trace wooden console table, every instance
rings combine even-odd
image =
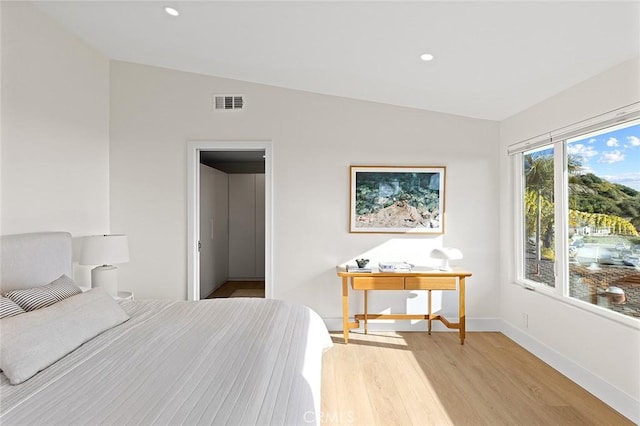
[[[450,271],[428,270],[421,271],[384,273],[380,272],[366,273],[347,272],[344,268],[339,267],[337,273],[342,279],[343,328],[344,342],[348,343],[349,330],[360,326],[360,320],[364,320],[364,330],[367,334],[367,321],[371,319],[426,320],[428,324],[428,333],[431,334],[433,320],[440,320],[446,327],[459,330],[461,344],[464,344],[465,334],[465,278],[471,276],[470,272],[459,270]],[[427,314],[368,314],[368,290],[428,290],[428,298]],[[439,314],[433,314],[431,310],[431,290],[455,290],[459,290],[459,319],[457,323],[452,323]],[[354,322],[349,322],[349,280],[353,290],[359,290],[364,291],[364,314],[354,314]]]

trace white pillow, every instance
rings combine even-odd
[[[63,274],[51,283],[47,285],[25,289],[10,291],[4,295],[13,301],[26,311],[31,311],[43,308],[54,304],[65,299],[82,292],[72,279]]]
[[[10,299],[0,295],[0,319],[3,318],[18,315],[26,312],[22,308]]]
[[[12,384],[18,384],[23,382],[71,352],[84,343],[101,333],[127,320],[128,316],[114,299],[103,288],[96,288],[66,299],[51,306],[15,316],[0,319],[0,330],[2,337],[2,344],[0,348],[0,368]]]

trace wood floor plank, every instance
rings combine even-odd
[[[517,373],[503,366],[508,355],[501,351],[500,356],[493,363],[488,356],[494,351],[486,350],[490,345],[483,345],[481,340],[477,339],[470,343],[466,343],[464,348],[452,346],[449,342],[438,342],[442,352],[453,360],[458,359],[454,376],[458,378],[457,385],[464,397],[475,401],[475,410],[484,423],[521,424],[526,421],[530,410],[537,410],[536,402],[532,400],[527,389],[512,379]]]
[[[432,347],[419,356],[419,362],[424,374],[428,376],[438,391],[440,403],[446,411],[454,424],[467,424],[495,422],[504,424],[509,423],[504,413],[497,409],[488,399],[486,383],[481,382],[485,388],[480,391],[478,384],[469,379],[472,369],[481,365],[481,361],[473,351],[474,345],[461,346],[451,333],[431,334]]]
[[[206,299],[222,298],[226,298],[231,297],[235,290],[246,289],[265,289],[265,282],[262,280],[255,281],[227,281],[218,288],[213,292],[206,297]]]
[[[401,399],[397,397],[399,393],[399,389],[387,365],[397,362],[392,358],[393,350],[388,348],[378,348],[374,351],[371,347],[359,346],[357,350],[360,367],[363,373],[363,377],[366,383],[366,389],[369,400],[374,413],[377,420],[374,424],[387,425],[403,425],[410,424],[411,421]]]
[[[330,355],[336,359],[335,376],[338,381],[335,386],[338,403],[338,411],[322,413],[322,418],[323,422],[341,424],[349,423],[354,424],[371,425],[375,424],[375,416],[367,394],[365,391],[367,385],[364,378],[364,375],[360,361],[358,357],[358,353],[346,345],[344,345],[339,349]],[[333,351],[335,347],[330,351],[325,354],[326,355]]]
[[[415,425],[634,425],[629,420],[500,333],[469,333],[464,345],[460,345],[457,334],[448,332],[438,333],[371,333],[367,335],[356,332],[350,334],[349,345],[342,344],[341,332],[332,334],[335,346],[324,355],[323,392],[323,424],[389,425],[394,424]]]
[[[394,362],[399,368],[397,373],[394,377],[396,381],[396,385],[399,390],[398,395],[402,400],[412,424],[450,425],[452,423],[446,412],[439,403],[433,403],[438,400],[437,391],[428,380],[424,374],[421,374],[420,367],[413,353],[409,351],[402,351],[394,356]]]
[[[337,413],[339,408],[337,399],[338,393],[336,386],[338,382],[336,379],[336,363],[331,362],[329,363],[323,363],[322,377],[323,389],[322,387],[321,409],[320,416],[323,424],[329,425],[340,424],[337,418],[335,419],[323,419],[323,413]]]

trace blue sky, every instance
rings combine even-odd
[[[571,140],[567,147],[569,153],[577,156],[581,161],[584,173],[592,173],[611,182],[622,184],[640,191],[640,122],[636,121],[635,124],[604,133],[599,133],[587,135],[583,138]]]

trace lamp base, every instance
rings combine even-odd
[[[442,259],[442,261],[441,265],[439,269],[441,271],[451,271],[452,269],[449,264],[449,259]]]
[[[91,280],[92,288],[101,287],[105,289],[112,297],[117,297],[118,293],[117,276],[117,267],[112,265],[102,265],[104,266],[99,266],[91,270]]]

